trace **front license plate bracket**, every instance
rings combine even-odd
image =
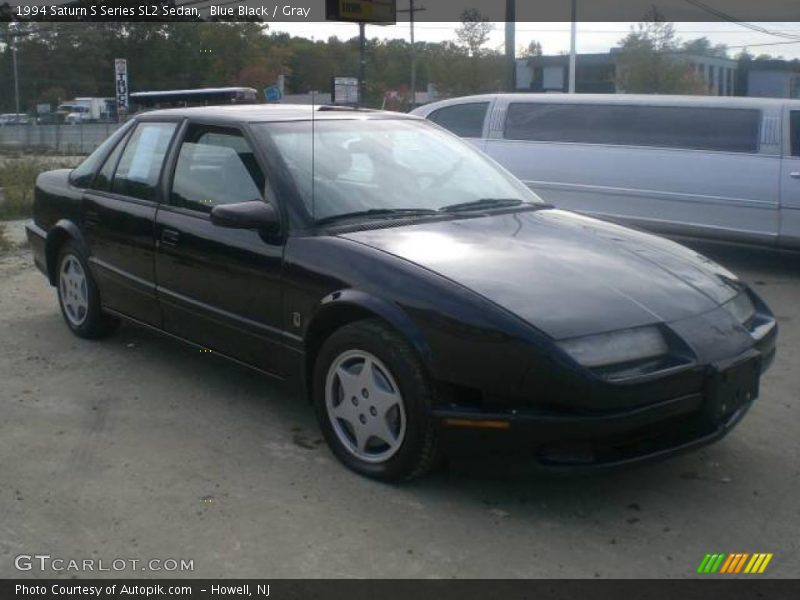
[[[725,421],[733,415],[743,406],[754,400],[759,395],[759,385],[761,369],[761,354],[757,351],[753,350],[730,361],[716,363],[711,366],[706,393],[706,408],[709,415],[715,422]]]

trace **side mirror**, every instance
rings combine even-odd
[[[251,229],[269,232],[277,231],[280,224],[280,214],[273,204],[259,200],[254,200],[238,203],[218,205],[213,207],[210,214],[211,222],[216,225],[222,227],[240,229]]]

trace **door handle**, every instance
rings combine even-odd
[[[800,172],[796,171],[792,172],[790,172],[789,175],[791,178],[800,179]]]
[[[179,241],[180,235],[179,231],[172,229],[164,228],[161,233],[161,240],[163,244],[170,246],[176,246]]]

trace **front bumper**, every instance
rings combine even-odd
[[[725,436],[744,416],[756,400],[760,376],[774,357],[774,337],[762,343],[760,349],[755,348],[729,361],[707,367],[702,390],[656,403],[629,409],[601,413],[540,411],[528,409],[496,412],[451,408],[438,408],[433,411],[439,429],[443,450],[451,457],[475,457],[498,456],[531,459],[543,467],[577,470],[609,468],[654,461],[709,444]]]

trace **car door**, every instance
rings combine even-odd
[[[160,326],[161,316],[155,293],[155,261],[154,226],[164,160],[178,124],[178,121],[148,121],[138,123],[135,128],[122,139],[108,156],[91,185],[84,193],[82,227],[90,254],[89,260],[100,290],[104,306],[126,316],[154,326]]]
[[[779,245],[790,247],[800,247],[800,110],[786,110],[786,117],[785,132],[788,128],[788,135],[784,135],[784,143],[781,173],[780,224]]]
[[[253,230],[223,228],[211,223],[210,212],[215,205],[265,199],[266,179],[251,145],[242,129],[190,123],[174,153],[168,200],[159,210],[156,220],[157,251],[156,256],[157,291],[163,314],[165,330],[173,334],[281,377],[284,370],[281,276],[283,253],[283,240],[280,234],[267,234]]]

